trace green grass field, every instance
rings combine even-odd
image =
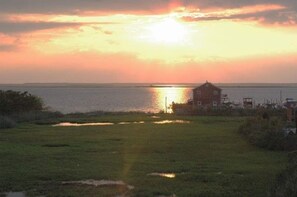
[[[287,160],[286,153],[266,151],[252,146],[237,133],[237,129],[242,122],[243,118],[209,117],[176,117],[172,115],[161,115],[161,119],[155,119],[148,115],[110,115],[94,117],[75,118],[75,121],[83,122],[98,122],[107,121],[117,123],[125,121],[145,121],[145,124],[138,124],[103,126],[69,127],[54,127],[46,125],[23,124],[14,129],[0,130],[0,193],[11,191],[26,191],[27,196],[33,196],[44,195],[48,197],[55,196],[75,197],[108,196],[169,196],[174,194],[179,197],[234,197],[258,197],[267,196],[269,189],[278,173],[285,168]],[[63,185],[62,181],[76,181],[89,179],[102,180],[121,180],[135,187],[132,191],[122,187],[97,187],[82,185]],[[167,119],[176,119],[189,120],[191,124],[171,124],[157,125],[152,122]],[[167,178],[147,175],[155,172],[176,173],[176,178]],[[74,121],[69,117],[62,121]]]

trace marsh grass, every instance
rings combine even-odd
[[[169,196],[174,194],[179,197],[210,196],[218,197],[225,196],[232,197],[249,196],[258,197],[267,196],[276,174],[285,168],[286,162],[286,154],[279,152],[273,152],[260,149],[251,145],[240,136],[237,131],[239,125],[243,123],[243,118],[207,117],[177,117],[173,115],[161,115],[160,120],[172,120],[181,119],[190,121],[190,124],[171,124],[159,125],[153,124],[154,119],[149,114],[124,114],[122,115],[109,115],[85,117],[61,117],[58,121],[91,122],[122,122],[145,121],[146,124],[115,125],[111,126],[89,126],[76,128],[70,127],[53,127],[49,125],[40,125],[24,123],[13,129],[0,131],[0,192],[15,191],[26,191],[28,195],[35,196],[42,194],[48,197],[59,196],[71,197],[92,196],[114,196],[122,194],[139,197],[143,196],[152,197],[163,195]],[[120,188],[62,185],[62,181],[78,181],[87,179],[102,180],[121,180],[136,188],[130,191],[124,191]],[[152,172],[169,173],[176,173],[176,177],[172,179],[162,177],[146,176]]]
[[[296,197],[297,195],[297,151],[289,153],[289,159],[288,164],[286,169],[279,174],[277,176],[275,184],[271,187],[271,192],[270,197]]]
[[[26,112],[20,113],[15,113],[9,116],[17,122],[20,123],[26,122],[30,122],[42,124],[43,122],[52,121],[57,121],[57,119],[62,117],[64,116],[62,113],[53,111],[30,111]]]

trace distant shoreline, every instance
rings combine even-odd
[[[128,88],[168,88],[172,87],[179,88],[191,88],[196,87],[202,84],[203,83],[25,83],[21,84],[0,84],[0,88],[3,87],[10,87],[8,86],[15,87],[54,87],[52,88],[59,87],[70,87],[77,88],[75,87],[82,88],[114,88],[112,87],[119,88],[117,87]],[[225,88],[267,88],[284,87],[288,88],[293,87],[297,87],[297,83],[215,83],[218,87]]]

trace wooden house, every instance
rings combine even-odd
[[[194,89],[193,90],[193,103],[194,107],[201,107],[203,108],[210,107],[212,108],[217,107],[221,105],[222,90],[218,87],[212,84],[212,83],[207,82]]]

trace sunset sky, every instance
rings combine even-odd
[[[226,83],[247,83],[251,82],[264,83],[297,83],[297,0],[161,0],[150,1],[146,0],[0,0],[0,83],[61,83],[65,82],[84,83],[129,83],[133,82],[150,83],[192,83],[208,81]]]

